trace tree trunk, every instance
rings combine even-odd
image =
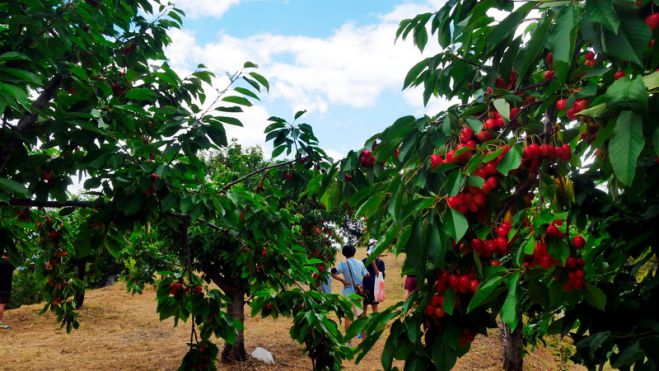
[[[224,284],[222,288],[231,299],[231,302],[228,307],[228,311],[232,318],[244,324],[245,291],[239,283],[237,285],[233,284]],[[244,332],[241,328],[237,334],[236,340],[234,344],[226,343],[222,353],[222,362],[228,363],[237,362],[241,362],[247,360],[247,354],[245,350],[244,337]],[[233,282],[241,282],[237,280]]]
[[[503,340],[504,362],[504,369],[508,371],[523,371],[523,326],[520,322],[514,331],[511,331],[510,327],[506,325],[503,325],[502,330]]]
[[[86,259],[81,259],[76,261],[77,271],[77,278],[83,282],[83,288],[81,291],[77,292],[74,299],[76,304],[76,309],[82,308],[84,303],[85,295],[85,291],[84,284],[86,269]]]

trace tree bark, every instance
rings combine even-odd
[[[504,369],[508,371],[523,371],[523,325],[520,323],[513,332],[508,325],[503,325],[502,331],[503,339],[504,363]]]
[[[77,271],[77,278],[82,281],[84,286],[85,277],[86,269],[86,259],[81,259],[76,261]],[[77,292],[74,299],[76,303],[76,309],[82,308],[85,298],[85,291],[84,287],[81,292]]]
[[[221,287],[231,299],[231,302],[228,307],[228,311],[232,318],[237,321],[244,324],[245,289],[239,284],[225,284]],[[242,362],[247,360],[247,354],[245,350],[244,335],[244,330],[238,330],[236,340],[234,344],[225,343],[221,358],[224,363]],[[236,282],[240,282],[238,279]]]

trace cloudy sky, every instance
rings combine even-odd
[[[351,149],[359,148],[368,137],[383,129],[399,117],[408,114],[420,115],[443,107],[445,102],[433,101],[427,109],[423,107],[420,91],[401,91],[403,79],[408,69],[423,57],[410,41],[393,42],[399,21],[419,13],[438,9],[441,0],[338,0],[327,1],[306,0],[176,0],[176,5],[187,13],[183,29],[172,33],[173,44],[166,50],[173,67],[182,74],[189,73],[200,62],[219,75],[238,70],[248,60],[260,65],[260,72],[270,80],[271,92],[262,97],[262,104],[252,108],[242,116],[245,128],[229,128],[229,135],[248,145],[264,145],[263,131],[271,114],[289,119],[298,110],[307,109],[306,121],[313,126],[322,146],[334,157],[341,156]]]

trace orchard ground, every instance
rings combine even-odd
[[[40,316],[41,304],[25,306],[6,312],[5,320],[13,326],[13,330],[0,332],[0,356],[2,369],[40,370],[57,369],[85,370],[90,369],[143,369],[176,370],[187,349],[186,342],[189,338],[189,323],[181,323],[175,329],[171,320],[160,322],[156,310],[155,290],[149,288],[141,295],[130,296],[121,283],[110,287],[88,291],[84,307],[80,312],[81,328],[68,335],[64,330],[60,330],[51,314]],[[248,316],[245,334],[248,353],[259,345],[273,352],[277,365],[271,366],[250,362],[237,366],[218,366],[221,370],[306,370],[311,368],[311,362],[303,352],[303,347],[289,338],[290,320],[286,318],[272,319],[253,318]],[[501,353],[502,345],[498,330],[493,330],[489,337],[477,336],[471,351],[457,363],[456,370],[500,370],[503,361]],[[547,348],[540,348],[533,351],[525,358],[525,370],[540,370],[581,369],[570,362],[561,361],[561,351],[565,356],[569,351],[570,345],[554,338]],[[387,299],[384,306],[397,302],[403,296],[403,278],[399,276],[403,259],[390,255],[384,258],[387,268]],[[381,369],[380,357],[384,344],[384,335],[359,365],[346,362],[345,370],[372,370]],[[336,294],[340,291],[340,284],[335,281],[333,289]],[[364,252],[361,248],[357,257],[363,257]]]

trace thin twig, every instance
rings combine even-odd
[[[285,166],[293,163],[297,160],[293,159],[295,160],[291,160],[267,166],[263,168],[255,170],[235,180],[228,183],[219,190],[219,193],[223,193],[234,185],[243,181],[257,174],[270,170],[274,168]]]

